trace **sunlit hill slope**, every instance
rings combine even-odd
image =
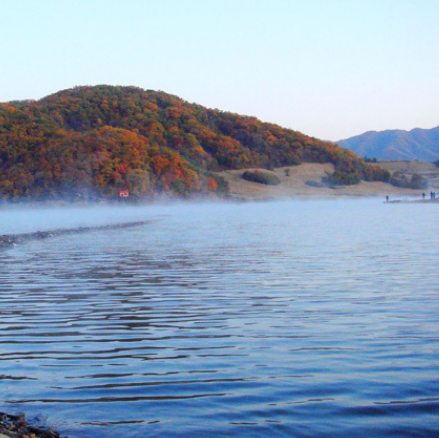
[[[351,152],[334,145],[273,124],[262,122],[258,119],[191,104],[170,94],[131,87],[95,86],[91,87],[78,87],[62,91],[37,101],[21,101],[0,104],[0,199],[94,199],[118,197],[121,189],[128,190],[132,199],[153,197],[157,194],[184,197],[197,195],[208,196],[223,196],[227,194],[227,183],[215,172],[226,169],[259,168],[273,168],[306,162],[333,163],[336,172],[329,178],[335,183],[355,183],[361,179],[387,181],[390,173],[378,167],[367,163]]]

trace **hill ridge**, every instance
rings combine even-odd
[[[338,141],[337,144],[352,151],[362,157],[375,158],[385,160],[417,160],[434,161],[439,160],[439,125],[430,129],[416,128],[409,130],[391,129],[380,131],[368,131],[362,134]]]
[[[0,199],[55,199],[60,197],[93,199],[118,197],[119,190],[128,190],[133,198],[151,197],[158,192],[180,197],[196,195],[211,196],[226,196],[227,185],[217,172],[223,170],[261,167],[266,169],[295,165],[305,162],[332,163],[336,171],[329,177],[333,183],[357,183],[360,179],[388,181],[389,173],[378,167],[367,164],[353,153],[338,146],[256,118],[204,107],[162,91],[144,90],[140,87],[99,85],[95,86],[79,86],[57,92],[39,100],[4,103],[0,104]]]

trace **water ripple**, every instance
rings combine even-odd
[[[69,436],[107,437],[109,432],[126,437],[157,436],[252,437],[256,436],[333,437],[371,436],[394,437],[436,436],[439,405],[439,308],[437,275],[439,236],[434,226],[438,219],[435,210],[409,211],[410,205],[399,205],[399,223],[395,224],[392,211],[371,201],[359,203],[349,202],[331,203],[302,203],[237,206],[196,206],[176,208],[138,228],[88,230],[80,235],[63,234],[27,242],[0,253],[0,395],[6,410],[24,411],[30,416],[42,416]],[[140,220],[141,208],[131,220]]]

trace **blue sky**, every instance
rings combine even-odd
[[[162,90],[208,107],[250,115],[323,139],[338,140],[370,130],[428,128],[439,125],[439,1],[435,0],[36,0],[0,0],[0,101],[31,98],[37,99],[75,85],[133,85],[148,89]]]

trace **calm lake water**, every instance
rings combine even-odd
[[[34,210],[0,210],[0,234],[106,224],[151,219],[149,224],[126,229],[104,230],[25,243],[0,252],[0,411],[25,412],[28,418],[40,424],[53,425],[64,435],[77,437],[185,437],[436,437],[439,431],[439,209],[437,205],[384,204],[381,199],[235,204],[204,204],[125,208]]]

